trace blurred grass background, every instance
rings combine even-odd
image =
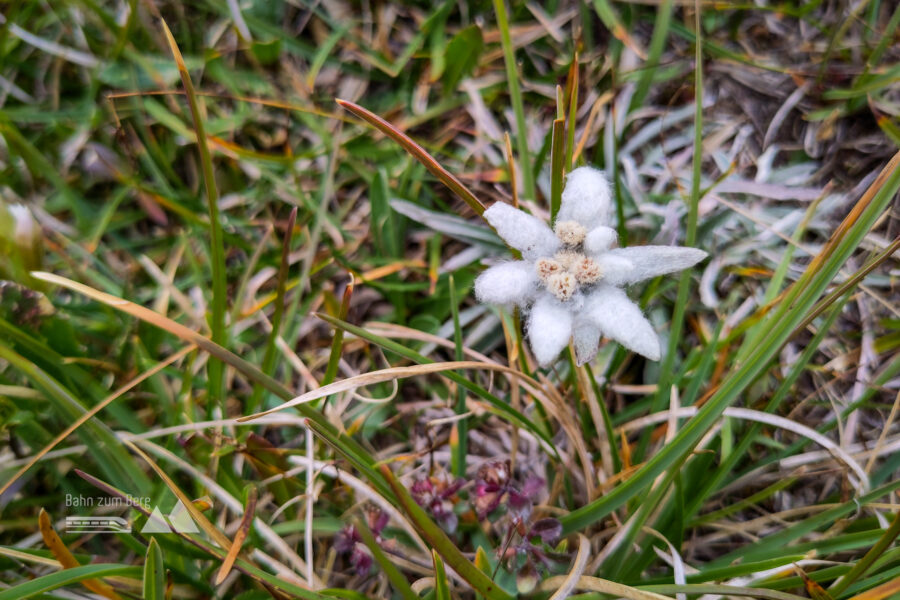
[[[900,315],[897,299],[897,147],[900,142],[900,9],[891,2],[512,2],[400,3],[217,1],[181,3],[20,0],[4,4],[0,34],[0,486],[0,598],[119,596],[127,597],[486,596],[480,577],[493,578],[504,595],[525,587],[522,562],[497,568],[510,517],[479,523],[471,509],[471,485],[452,497],[460,526],[442,546],[432,523],[405,504],[383,462],[407,485],[446,468],[473,480],[485,460],[512,460],[515,480],[544,479],[535,514],[561,519],[567,538],[531,595],[700,596],[886,598],[900,590],[897,507]],[[358,103],[416,141],[483,204],[515,202],[548,219],[565,169],[584,163],[606,170],[615,186],[620,244],[695,244],[712,258],[681,278],[660,278],[632,291],[665,341],[664,359],[652,364],[607,342],[589,367],[576,370],[566,357],[550,371],[537,372],[523,344],[518,316],[475,304],[470,285],[483,266],[509,254],[472,206],[400,146],[334,102]],[[171,508],[181,493],[206,521],[199,536],[64,535],[64,516],[125,513],[67,507],[65,497],[116,494],[111,488]],[[389,371],[380,382],[271,416],[266,424],[232,421],[324,385],[394,367],[465,359],[485,367],[406,377]],[[372,512],[398,507],[383,535],[365,539],[378,564],[367,574],[356,574],[332,538],[342,525]],[[69,564],[38,519],[46,508],[76,562]],[[89,286],[80,292],[28,274],[48,271]],[[230,547],[243,550],[234,568],[215,578]],[[180,72],[162,22],[168,24],[189,76]],[[518,380],[492,371],[498,362],[523,373]],[[156,315],[118,304],[98,292],[129,300]],[[210,346],[178,329],[176,323],[215,342]],[[116,590],[82,586],[101,577]]]

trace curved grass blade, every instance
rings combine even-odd
[[[547,448],[559,459],[555,447],[547,433],[535,425],[532,421],[510,406],[480,386],[452,371],[448,371],[444,376],[484,399],[497,415],[507,419],[537,436],[546,443]],[[325,314],[318,313],[319,318],[358,337],[372,342],[382,347],[423,365],[435,364],[434,361],[396,342],[371,333],[364,329],[350,324]],[[479,363],[480,368],[497,368],[496,366]],[[512,370],[517,376],[521,376],[520,372]],[[501,372],[506,369],[500,367]]]
[[[51,450],[92,417],[98,413],[109,404],[140,383],[151,377],[169,365],[178,360],[194,349],[194,345],[190,345],[177,352],[119,388],[90,409],[78,418],[68,427],[37,453],[6,482],[0,488],[0,496],[9,489],[12,484],[45,456]]]
[[[454,361],[440,363],[432,362],[404,367],[394,367],[365,373],[322,386],[294,398],[287,402],[266,411],[247,416],[238,417],[237,422],[245,422],[302,404],[340,393],[351,391],[362,387],[409,377],[434,373],[441,373],[447,375],[446,371],[476,369],[498,371],[518,375],[518,371],[502,365],[473,361]]]
[[[150,488],[149,480],[134,460],[122,447],[110,428],[98,419],[89,419],[78,435],[90,450],[92,455],[105,473],[119,485],[127,485],[142,492]],[[79,421],[87,411],[70,390],[49,374],[29,360],[20,355],[0,341],[0,359],[5,360],[32,381],[36,387],[43,391],[52,402],[61,418],[73,422]]]
[[[388,136],[398,143],[410,154],[424,165],[426,169],[430,172],[459,197],[478,215],[482,215],[486,208],[476,196],[454,175],[448,171],[420,145],[414,141],[404,133],[380,117],[360,106],[352,102],[336,98],[337,103]]]
[[[121,577],[133,577],[137,578],[141,576],[141,568],[136,566],[117,564],[90,564],[63,570],[28,581],[22,584],[7,588],[0,592],[0,600],[24,600],[75,583],[80,583],[87,579],[116,576]]]
[[[125,313],[147,322],[195,345],[233,367],[250,380],[258,383],[285,401],[292,399],[294,394],[273,378],[265,374],[255,366],[202,335],[160,314],[137,304],[97,290],[55,274],[43,272],[33,272],[32,276],[40,280],[59,285],[117,309]],[[379,492],[387,498],[392,498],[392,493],[378,473],[371,467],[376,463],[371,455],[357,442],[347,435],[340,434],[337,430],[322,414],[308,406],[300,405],[296,408],[304,417],[317,424],[325,431],[332,435],[345,454],[352,458],[356,467],[367,476]]]

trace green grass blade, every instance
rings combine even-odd
[[[143,575],[143,596],[144,600],[165,600],[166,585],[165,576],[165,567],[162,552],[155,538],[151,537],[146,556]]]
[[[457,477],[465,477],[466,473],[468,450],[468,418],[461,418],[454,423],[451,435],[451,471]],[[448,279],[450,294],[450,302],[454,329],[455,361],[460,362],[464,360],[462,330],[460,325],[458,300],[456,292],[454,276],[450,275]],[[462,386],[457,385],[456,398],[454,409],[458,416],[466,413],[466,394]]]
[[[120,577],[141,577],[141,568],[136,566],[109,563],[107,564],[91,564],[62,570],[30,580],[25,583],[7,588],[0,592],[0,600],[23,600],[58,589],[64,586],[90,579],[115,576]]]
[[[271,375],[275,364],[277,340],[281,332],[281,324],[284,313],[289,264],[290,247],[297,215],[297,208],[293,207],[289,216],[282,244],[281,262],[279,268],[274,308],[271,325],[271,331],[268,337],[261,367],[263,373]],[[247,404],[247,410],[254,413],[259,406],[264,388],[260,385],[255,385],[253,394]]]
[[[445,567],[443,561],[435,550],[432,550],[432,558],[434,567],[435,593],[435,600],[451,600],[451,596]]]
[[[674,4],[674,0],[663,0],[657,11],[647,59],[643,65],[640,78],[630,105],[631,110],[635,110],[641,107],[653,82],[668,36]]]
[[[358,518],[354,520],[354,524],[363,542],[372,554],[374,559],[394,589],[400,596],[404,600],[420,600],[410,586],[406,578],[403,574],[380,547],[364,518]]]
[[[551,133],[551,196],[550,200],[551,218],[551,222],[555,221],[556,215],[560,209],[564,178],[565,176],[565,149],[566,139],[564,118],[558,118],[553,121]]]
[[[203,119],[191,78],[179,49],[165,21],[161,21],[166,38],[182,79],[192,115],[205,185],[210,224],[210,245],[212,265],[212,312],[210,326],[213,342],[224,347],[227,335],[225,320],[227,295],[226,286],[226,271],[224,253],[224,244],[218,206],[218,193],[215,180],[215,174],[209,149]],[[208,391],[210,399],[209,407],[219,406],[224,397],[224,364],[220,361],[212,357],[209,362],[209,376]]]
[[[897,512],[891,524],[878,541],[861,559],[856,562],[848,573],[836,582],[828,589],[828,593],[834,596],[838,596],[844,591],[854,582],[862,576],[888,548],[900,534],[900,512]]]
[[[324,386],[333,382],[337,374],[338,366],[342,354],[343,338],[343,329],[337,328],[334,334],[325,373],[321,385]],[[345,320],[349,311],[350,301],[352,297],[353,289],[353,282],[352,279],[345,289],[339,311],[339,319]]]
[[[516,66],[516,60],[510,34],[510,28],[506,9],[505,0],[493,0],[494,8],[500,33],[508,86],[516,122],[516,145],[524,183],[523,196],[529,200],[536,200],[536,190],[530,152],[528,144],[528,130],[526,122],[523,99],[519,83],[519,77]]]

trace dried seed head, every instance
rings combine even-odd
[[[541,281],[545,283],[548,281],[549,277],[564,270],[564,266],[556,260],[547,258],[541,258],[535,262],[536,271]]]
[[[566,272],[561,272],[550,276],[547,281],[547,289],[561,301],[567,301],[571,299],[577,288],[577,282],[575,277],[572,273]]]
[[[582,256],[570,267],[570,271],[574,274],[578,282],[582,284],[592,284],[600,280],[603,274],[602,270],[598,263],[589,257]]]
[[[555,232],[558,238],[565,244],[569,246],[575,246],[583,242],[587,233],[586,228],[576,221],[565,221],[557,222],[555,228]]]

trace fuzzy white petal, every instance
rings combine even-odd
[[[672,246],[637,246],[610,250],[608,256],[623,258],[633,263],[634,267],[630,273],[624,274],[620,279],[608,279],[607,282],[616,285],[630,284],[660,275],[676,272],[690,267],[704,259],[708,254],[704,251],[696,248]]]
[[[573,316],[571,310],[548,294],[539,297],[532,308],[528,320],[528,333],[531,349],[540,366],[548,366],[567,345],[572,335],[572,326]]]
[[[622,285],[622,281],[626,280],[634,270],[635,266],[630,260],[608,253],[597,256],[594,260],[599,265],[602,275],[602,282],[611,285]]]
[[[660,356],[659,340],[652,326],[642,314],[638,306],[630,300],[623,290],[608,285],[598,287],[587,299],[585,305],[585,317],[598,327],[604,335],[613,339],[627,348],[652,360],[659,360]]]
[[[532,260],[540,257],[551,256],[555,253],[560,244],[559,240],[550,228],[541,220],[503,202],[497,202],[486,210],[483,216],[505,242],[522,253],[524,258]]]
[[[576,169],[569,173],[566,179],[566,184],[562,193],[560,210],[557,215],[557,221],[565,221],[574,220],[591,229],[599,225],[605,225],[609,223],[611,215],[611,201],[610,186],[603,171],[585,166]]]
[[[533,263],[525,261],[517,261],[499,264],[489,268],[479,275],[474,284],[476,296],[481,302],[492,304],[503,304],[516,303],[522,306],[532,299],[537,289],[538,278]]]
[[[584,247],[587,253],[593,255],[597,255],[608,251],[615,243],[617,239],[617,232],[610,227],[601,225],[589,231],[586,236],[584,242]]]
[[[585,319],[581,319],[575,322],[573,329],[573,337],[572,341],[575,350],[576,360],[578,366],[584,365],[594,359],[598,351],[601,332],[599,328]]]

